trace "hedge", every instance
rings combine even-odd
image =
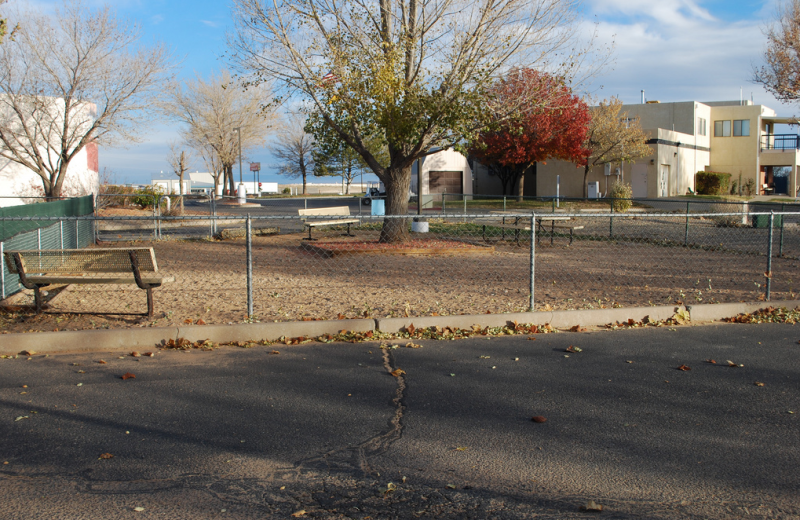
[[[697,194],[706,195],[723,195],[728,193],[731,175],[728,173],[712,172],[700,171],[696,173],[695,184]]]

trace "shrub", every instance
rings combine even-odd
[[[697,194],[706,195],[724,195],[728,193],[729,186],[731,175],[727,173],[698,171],[696,174],[695,184]]]
[[[632,189],[631,185],[617,181],[615,181],[612,185],[609,191],[608,197],[613,199],[612,205],[615,212],[627,212],[632,206]]]
[[[743,184],[742,191],[744,195],[749,197],[753,195],[755,192],[755,182],[752,178],[750,179],[749,179]]]
[[[735,180],[734,180],[731,185],[730,194],[732,195],[736,195],[738,192],[738,182]]]
[[[136,190],[131,200],[132,200],[133,204],[138,205],[145,208],[154,206],[158,197],[164,194],[163,189],[159,186],[144,186]]]
[[[284,187],[282,191],[283,194],[291,194],[291,189],[288,187]]]

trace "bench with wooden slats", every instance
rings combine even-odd
[[[304,225],[308,227],[309,236],[303,240],[314,240],[311,235],[312,228],[324,226],[347,225],[347,231],[346,236],[355,236],[351,234],[351,225],[355,223],[360,223],[360,219],[322,219],[316,220],[304,219]],[[298,215],[303,216],[350,216],[350,210],[348,206],[335,207],[311,209],[302,209],[298,210]]]
[[[23,287],[34,290],[35,303],[38,314],[42,309],[41,288],[54,284],[134,284],[147,292],[147,316],[153,316],[153,300],[152,289],[165,283],[174,281],[174,277],[159,275],[154,251],[152,247],[122,248],[4,251],[5,260],[10,272],[18,274]]]

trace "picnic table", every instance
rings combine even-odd
[[[531,217],[527,217],[519,214],[519,212],[505,211],[493,211],[489,214],[502,216],[502,224],[483,224],[483,238],[486,239],[486,227],[488,226],[501,228],[502,239],[505,240],[505,229],[514,229],[515,241],[519,246],[519,238],[522,231],[531,231],[530,222]],[[575,230],[584,229],[582,225],[563,224],[563,222],[569,222],[573,218],[565,215],[545,214],[535,215],[537,230],[537,243],[539,243],[541,234],[549,232],[545,227],[546,222],[550,224],[549,234],[552,246],[556,229],[569,229],[570,233],[569,246],[573,242]],[[513,215],[514,222],[507,224],[505,220]]]

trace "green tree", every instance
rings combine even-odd
[[[471,139],[479,130],[494,121],[497,113],[487,91],[494,77],[520,62],[535,68],[548,69],[562,77],[574,79],[587,54],[574,50],[578,7],[577,0],[451,0],[437,3],[417,0],[285,0],[279,3],[265,0],[233,0],[235,31],[230,43],[239,66],[253,74],[253,81],[273,81],[284,96],[300,95],[340,138],[356,151],[387,188],[386,215],[407,215],[412,166],[417,159]],[[407,219],[385,219],[380,239],[384,242],[402,242],[410,239]],[[368,139],[376,135],[388,146],[388,162],[383,165],[369,148]],[[603,58],[592,60],[592,70],[602,62]],[[512,113],[520,107],[505,107]]]

